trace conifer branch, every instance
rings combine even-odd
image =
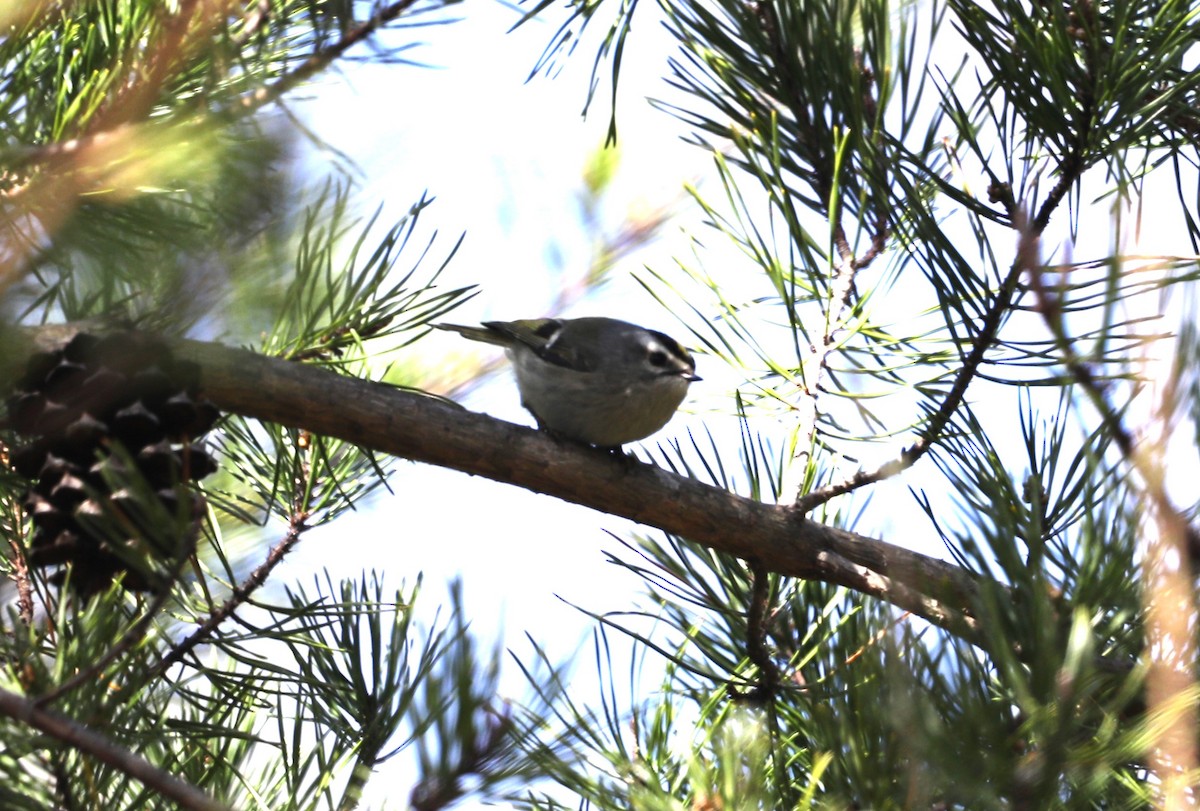
[[[222,410],[334,437],[369,449],[493,479],[652,526],[742,559],[757,559],[770,572],[838,584],[888,602],[965,638],[974,639],[972,615],[979,595],[977,576],[957,566],[883,541],[808,520],[795,508],[759,502],[654,466],[575,443],[557,440],[546,433],[469,411],[445,400],[212,343],[175,339],[170,346],[176,357],[199,364],[203,394]],[[33,344],[44,350],[65,343],[75,332],[71,325],[55,325],[32,330]]]
[[[7,690],[0,689],[0,714],[27,725],[138,780],[159,794],[178,803],[187,811],[231,811],[230,807],[216,801],[200,790],[169,773],[154,766],[146,760],[76,721],[54,712],[39,707],[35,702]]]

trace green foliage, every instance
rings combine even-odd
[[[435,233],[409,271],[398,277],[394,267],[415,231],[420,214],[432,202],[426,197],[414,204],[406,217],[388,230],[368,257],[360,256],[378,218],[378,211],[363,227],[339,265],[336,259],[349,235],[346,220],[347,194],[338,191],[331,196],[327,189],[308,207],[296,251],[295,274],[281,296],[280,308],[262,348],[264,352],[290,359],[347,361],[346,352],[367,359],[361,342],[374,338],[397,337],[406,332],[421,330],[469,297],[468,287],[439,292],[435,282],[463,241],[461,236],[437,269],[414,290],[411,284],[421,263],[434,245]],[[400,345],[416,340],[409,336]]]
[[[171,515],[163,506],[114,515],[160,546],[194,551],[158,594],[132,595],[119,585],[80,601],[21,564],[30,529],[23,484],[0,465],[0,518],[15,595],[0,621],[0,699],[26,699],[0,722],[0,805],[15,808],[175,808],[153,780],[171,775],[238,809],[361,808],[377,767],[407,757],[416,775],[401,793],[420,811],[446,808],[471,796],[526,808],[673,809],[1148,808],[1191,765],[1170,748],[1179,724],[1193,741],[1195,598],[1178,601],[1188,637],[1173,649],[1147,617],[1171,595],[1154,589],[1161,562],[1146,538],[1162,526],[1195,524],[1200,502],[1171,476],[1175,458],[1194,459],[1200,425],[1195,256],[1133,256],[1090,212],[1132,202],[1162,176],[1177,192],[1145,201],[1144,219],[1176,215],[1195,252],[1200,29],[1193,3],[821,0],[538,1],[523,19],[561,12],[560,25],[533,70],[548,73],[597,32],[587,105],[608,71],[615,95],[637,16],[657,13],[676,45],[656,107],[683,125],[687,143],[712,155],[716,182],[687,188],[702,220],[689,256],[640,277],[733,384],[715,409],[738,421],[737,439],[715,430],[645,452],[666,470],[793,511],[789,517],[910,546],[932,537],[977,586],[950,630],[922,623],[883,601],[912,574],[824,555],[831,571],[797,580],[670,535],[623,537],[611,560],[645,583],[642,603],[594,610],[591,661],[570,670],[530,628],[530,653],[513,656],[532,696],[521,704],[501,697],[501,655],[474,638],[458,584],[430,622],[415,610],[431,599],[419,585],[393,590],[375,575],[271,591],[272,571],[314,526],[329,532],[388,480],[393,462],[342,441],[230,414],[219,425],[220,474],[204,485],[206,516]],[[363,378],[411,381],[411,365],[382,365],[474,292],[439,281],[458,248],[425,228],[438,210],[422,195],[395,224],[359,216],[346,178],[303,184],[286,173],[300,128],[265,111],[383,25],[441,8],[441,3],[33,1],[0,7],[0,314],[12,325],[90,319],[247,342],[263,353]],[[590,228],[617,158],[607,151],[590,160],[581,199]],[[657,221],[600,247],[585,288],[656,229]],[[46,708],[76,726],[52,735],[29,720]],[[119,756],[135,755],[164,774],[134,778]],[[1164,672],[1184,682],[1165,696],[1151,686]],[[399,65],[405,42],[368,56]],[[913,496],[869,488],[892,477]],[[151,504],[144,481],[117,484]]]
[[[782,501],[840,486],[890,447],[897,455],[876,477],[895,476],[928,452],[936,468],[915,475],[914,494],[952,560],[981,577],[972,646],[847,591],[770,576],[679,539],[640,537],[617,560],[648,584],[650,609],[593,615],[626,633],[637,657],[653,650],[670,662],[665,680],[651,693],[633,678],[623,707],[607,692],[595,717],[574,697],[561,699],[559,736],[540,739],[557,758],[554,774],[591,804],[603,807],[1055,808],[1148,806],[1155,791],[1150,743],[1189,700],[1190,687],[1157,713],[1145,706],[1147,641],[1143,537],[1157,476],[1123,440],[1134,402],[1153,382],[1167,393],[1157,419],[1195,423],[1194,328],[1153,313],[1180,299],[1191,313],[1195,257],[1122,257],[1123,247],[1081,232],[1081,213],[1094,204],[1132,199],[1155,170],[1174,171],[1182,218],[1195,245],[1193,183],[1195,75],[1182,70],[1200,43],[1192,3],[888,3],[770,1],[660,4],[680,49],[670,62],[670,94],[657,103],[688,126],[693,144],[712,153],[720,187],[693,191],[708,228],[675,269],[648,269],[642,282],[691,329],[694,343],[742,378],[732,399],[745,427],[740,449],[710,438],[662,452],[662,465],[760,499]],[[556,57],[605,9],[619,15],[611,30],[630,30],[633,8],[578,3],[546,53]],[[888,525],[867,502],[843,504],[821,497],[821,521],[844,527]],[[754,762],[731,767],[715,743],[741,734],[748,713],[764,743],[741,743]],[[755,777],[755,788],[723,794],[688,776],[701,773],[718,785],[726,771]],[[1172,352],[1172,378],[1148,380],[1142,356]],[[1055,266],[1038,239],[1052,233],[1071,238]],[[1178,512],[1193,520],[1199,508],[1186,494]],[[891,526],[901,544],[923,531]],[[596,664],[611,684],[613,665],[607,655]],[[657,741],[689,741],[667,753]]]
[[[453,254],[417,230],[427,197],[391,227],[352,214],[347,184],[332,180],[298,212],[286,203],[292,182],[283,170],[291,133],[254,113],[297,83],[296,65],[326,65],[361,21],[351,3],[165,4],[140,0],[76,4],[29,2],[1,11],[0,156],[6,193],[0,209],[6,240],[3,262],[4,313],[24,323],[101,317],[173,333],[258,335],[263,351],[361,376],[387,373],[375,365],[380,353],[411,342],[469,291],[440,288],[422,262],[437,252],[442,269]],[[167,515],[138,480],[112,482],[149,509],[96,517],[94,530],[107,537],[115,520],[162,545],[178,545],[178,528],[197,549],[171,589],[142,598],[115,587],[83,602],[23,569],[20,554],[5,556],[5,572],[25,590],[3,618],[3,689],[30,697],[101,736],[109,752],[128,752],[236,808],[353,808],[375,768],[400,752],[421,751],[418,785],[460,797],[477,787],[469,778],[510,779],[525,769],[502,733],[504,708],[493,703],[498,653],[478,653],[455,588],[446,621],[424,626],[413,619],[417,588],[389,594],[378,577],[319,585],[315,598],[293,589],[282,606],[249,598],[306,531],[356,507],[386,480],[390,466],[365,449],[230,414],[220,428],[221,476],[205,490],[212,509],[198,538],[192,517]],[[5,718],[1,764],[5,808],[172,808],[154,781],[139,779],[95,751]],[[0,490],[5,532],[17,552],[28,529],[22,483],[6,471]],[[272,532],[279,533],[268,556],[257,550]]]

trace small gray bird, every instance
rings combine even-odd
[[[699,380],[691,354],[668,335],[619,320],[600,316],[574,319],[542,319],[484,322],[483,328],[443,324],[438,327],[457,332],[471,339],[504,346],[513,365],[523,406],[531,412],[542,429],[559,436],[602,447],[617,447],[652,435],[670,420],[685,396],[690,383]]]

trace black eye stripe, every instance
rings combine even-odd
[[[685,357],[685,350],[676,340],[665,334],[654,330],[648,330],[657,342],[656,348],[665,350],[677,357]]]
[[[534,334],[540,337],[550,339],[556,338],[562,328],[562,322],[557,319],[547,319],[544,323],[540,325],[534,330]]]
[[[660,349],[654,349],[648,353],[648,359],[652,366],[662,366],[666,365],[668,361],[668,357],[667,353]]]

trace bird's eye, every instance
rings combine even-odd
[[[667,354],[661,350],[653,350],[647,356],[650,364],[657,367],[662,367],[667,365],[668,359]]]
[[[539,337],[547,339],[552,339],[558,335],[562,328],[562,322],[556,319],[546,319],[544,322],[536,327],[533,332]]]

